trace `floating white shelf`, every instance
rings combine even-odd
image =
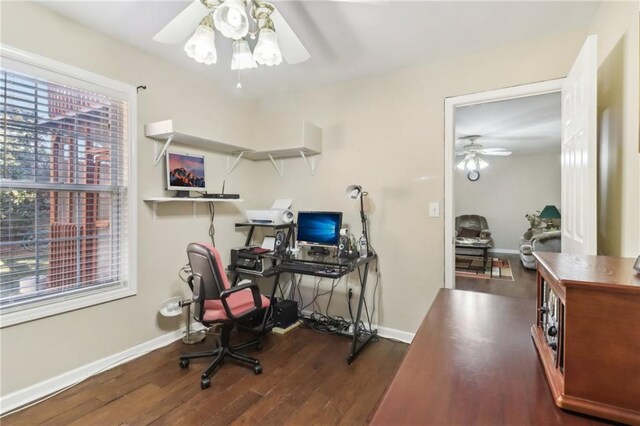
[[[221,142],[180,131],[174,127],[173,120],[166,120],[147,124],[144,127],[146,137],[163,142],[165,142],[160,152],[156,156],[154,165],[158,164],[169,146],[173,143],[195,147],[212,151],[237,155],[236,161],[228,168],[227,173],[229,173],[233,170],[244,153],[252,150],[248,148],[237,145]]]
[[[244,158],[255,161],[269,160],[271,155],[274,159],[280,159],[300,157],[302,152],[307,156],[319,155],[321,153],[305,147],[291,147],[293,148],[272,149],[274,150],[256,151],[247,152],[244,154]]]
[[[173,197],[152,197],[150,198],[144,198],[143,201],[153,203],[152,207],[154,220],[156,219],[157,207],[157,203],[180,202],[184,203],[188,202],[192,203],[193,217],[195,217],[196,213],[196,203],[236,203],[243,202],[243,199],[223,199],[209,198]]]
[[[300,142],[302,143],[298,146],[265,150],[251,151],[243,153],[245,158],[256,161],[270,160],[280,176],[284,176],[284,164],[277,165],[276,161],[288,158],[302,157],[309,168],[314,175],[316,167],[314,158],[307,158],[321,154],[322,150],[322,129],[308,122],[303,122]]]
[[[292,147],[263,150],[258,151],[242,146],[221,142],[187,133],[175,128],[172,119],[150,123],[145,125],[145,136],[164,143],[159,153],[155,152],[155,166],[159,163],[169,146],[173,143],[201,148],[210,151],[230,154],[236,158],[227,162],[227,173],[231,173],[236,167],[241,159],[245,158],[254,161],[261,161],[270,160],[279,174],[283,177],[283,164],[278,165],[275,161],[289,158],[302,157],[313,174],[315,173],[315,160],[307,158],[321,154],[322,150],[322,129],[308,122],[302,122],[300,144]]]
[[[167,202],[232,202],[230,203],[238,202],[242,202],[244,199],[223,199],[215,198],[193,197],[154,197],[142,199],[146,202],[162,203]]]

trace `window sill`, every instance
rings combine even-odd
[[[33,306],[10,312],[0,314],[0,329],[43,318],[56,315],[100,304],[132,296],[137,295],[136,286],[129,283],[128,285],[101,291],[90,294],[84,294],[73,297],[67,298],[62,297],[57,301],[44,304],[35,304]]]

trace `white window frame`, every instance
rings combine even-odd
[[[128,102],[129,138],[127,197],[128,205],[128,227],[127,238],[129,259],[127,275],[128,280],[113,287],[85,291],[77,294],[62,295],[53,299],[37,302],[0,314],[0,328],[6,327],[119,299],[137,295],[137,169],[136,165],[137,113],[136,87],[69,65],[6,45],[0,43],[0,62],[4,68],[33,74],[34,66],[38,71],[37,77],[48,78],[57,83],[64,83],[73,87],[96,91],[96,85],[102,94]]]

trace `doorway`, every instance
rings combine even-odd
[[[455,288],[464,290],[527,298],[535,298],[535,262],[533,251],[561,252],[560,218],[561,186],[561,92],[553,92],[524,97],[457,107],[455,123],[455,169],[453,174],[455,230]]]
[[[476,183],[482,179],[482,168],[490,167],[489,162],[494,158],[507,157],[499,155],[478,155],[474,151],[475,146],[480,145],[484,148],[491,148],[495,152],[507,152],[512,148],[501,146],[499,138],[489,139],[491,131],[475,131],[457,128],[456,124],[458,120],[473,109],[490,111],[491,109],[509,111],[507,102],[527,104],[527,100],[545,96],[554,97],[559,101],[558,96],[562,89],[563,79],[554,80],[448,98],[445,101],[445,288],[455,288],[456,278],[456,235],[462,220],[478,220],[481,229],[485,223],[478,216],[484,216],[473,212],[466,213],[471,217],[460,218],[463,214],[456,207],[456,179],[460,182],[461,173],[463,179],[476,179]],[[489,271],[489,280],[494,269],[493,261],[495,249],[506,249],[502,247],[494,247],[495,242],[492,236],[484,233],[479,240],[490,240],[489,245],[472,248],[467,254],[474,266],[479,266],[484,270],[487,264]],[[511,242],[519,240],[527,229],[527,223],[523,213],[522,222],[522,234],[513,236]],[[509,262],[517,261],[515,244],[510,244],[512,253],[507,253]],[[470,187],[473,197],[484,195],[474,193],[474,188]],[[482,122],[482,113],[477,113],[477,119]],[[458,248],[459,255],[466,250]],[[499,204],[500,200],[496,198],[495,203]],[[469,145],[467,152],[463,148]],[[456,148],[460,154],[456,157]],[[492,292],[489,288],[484,292]],[[538,208],[543,210],[545,205]],[[493,160],[495,167],[497,160]]]

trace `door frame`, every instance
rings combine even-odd
[[[480,92],[476,93],[445,98],[445,116],[444,148],[445,152],[444,161],[444,246],[445,253],[444,288],[455,289],[455,267],[454,262],[455,258],[454,229],[454,201],[455,197],[453,181],[455,150],[455,109],[459,107],[526,97],[562,91],[562,85],[565,79],[557,79]]]

